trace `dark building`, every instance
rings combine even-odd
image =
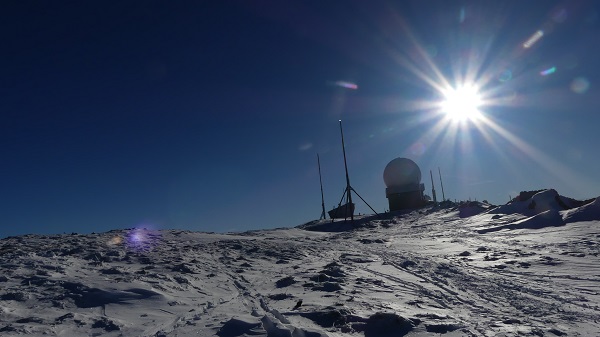
[[[422,207],[425,203],[423,194],[425,185],[421,183],[421,172],[416,163],[409,159],[405,158],[396,158],[389,162],[385,168],[383,177],[386,185],[386,196],[388,199],[390,211],[394,211]]]

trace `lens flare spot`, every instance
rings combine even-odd
[[[337,81],[333,83],[336,86],[348,89],[356,90],[358,89],[358,85],[354,83],[346,81]]]
[[[110,246],[120,245],[123,241],[123,238],[119,236],[115,236],[108,240],[106,244]]]
[[[526,48],[526,49],[531,47],[537,42],[544,36],[544,32],[542,30],[538,30],[526,41],[523,43],[523,47]]]
[[[126,239],[127,244],[130,248],[138,250],[147,250],[151,249],[156,242],[156,240],[159,236],[159,232],[155,231],[145,228],[134,228],[128,232]]]
[[[583,94],[587,92],[589,90],[590,84],[590,83],[586,78],[582,77],[576,77],[571,83],[570,87],[572,91],[579,94]]]
[[[506,82],[512,79],[512,71],[507,69],[500,73],[499,77],[498,75],[498,80],[501,82]]]
[[[303,152],[308,150],[312,148],[313,146],[313,144],[309,142],[307,142],[302,144],[301,144],[298,149]]]
[[[540,72],[540,75],[545,76],[547,76],[556,72],[557,68],[556,67],[552,67],[550,68],[549,68]]]
[[[423,143],[419,142],[415,142],[417,143],[412,144],[410,148],[409,147],[409,152],[414,156],[421,156],[425,153],[426,149],[426,147]]]

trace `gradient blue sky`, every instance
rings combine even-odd
[[[418,1],[3,1],[0,5],[0,121],[0,237],[30,233],[95,232],[140,226],[211,231],[237,231],[297,225],[319,217],[321,204],[316,156],[320,152],[327,210],[339,202],[345,186],[338,120],[343,118],[351,185],[379,212],[387,208],[382,175],[386,163],[398,156],[410,157],[420,166],[424,176],[441,166],[446,197],[453,199],[485,199],[500,205],[522,190],[556,188],[561,194],[577,198],[600,196],[600,134],[600,5],[593,1]],[[458,125],[446,122],[436,107],[443,85],[478,84],[485,98],[485,121]],[[539,30],[544,35],[527,49],[523,44]],[[357,90],[334,85],[338,80],[357,84]],[[359,201],[357,213],[369,210]],[[430,179],[424,179],[428,195],[431,189]]]

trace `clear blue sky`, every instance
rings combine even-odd
[[[337,204],[345,187],[338,121],[343,118],[351,185],[379,212],[387,208],[382,175],[386,163],[401,155],[412,159],[420,166],[424,176],[441,166],[446,197],[453,199],[475,198],[501,204],[522,190],[556,187],[561,194],[577,198],[600,196],[600,161],[598,153],[600,118],[600,6],[594,1],[153,1],[82,2],[78,1],[5,1],[0,4],[0,188],[0,237],[30,233],[95,232],[140,226],[211,231],[236,231],[297,225],[319,217],[321,204],[316,156],[320,152],[327,210]],[[434,106],[442,98],[436,88],[446,83],[457,86],[465,76],[478,85],[487,103],[481,108],[488,123],[442,124],[443,116]],[[337,80],[357,84],[357,90],[336,85]],[[357,212],[368,212],[368,208],[359,201]],[[524,46],[540,30],[542,36]],[[428,179],[424,179],[428,194],[432,187]]]

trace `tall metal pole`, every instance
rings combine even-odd
[[[322,201],[322,211],[320,219],[326,219],[325,205],[324,200],[323,186],[322,181],[321,171],[320,162],[320,158],[318,153],[317,152],[318,163],[318,167],[320,182],[320,186]]]
[[[339,121],[341,136],[343,151],[344,160],[346,177],[347,186],[346,187],[347,197],[347,201],[346,210],[348,206],[349,205],[352,209],[352,203],[351,190],[347,164],[346,157],[344,138],[342,126],[342,120],[340,119]],[[353,210],[351,213],[351,221],[353,221]]]
[[[445,201],[446,200],[444,192],[443,184],[442,180],[441,171],[439,167],[438,166],[438,170],[440,179],[441,186],[443,197],[443,201]]]
[[[434,183],[432,175],[432,171],[430,169],[430,174],[432,185],[432,192],[433,200],[436,204],[437,203],[437,199],[435,190]]]

